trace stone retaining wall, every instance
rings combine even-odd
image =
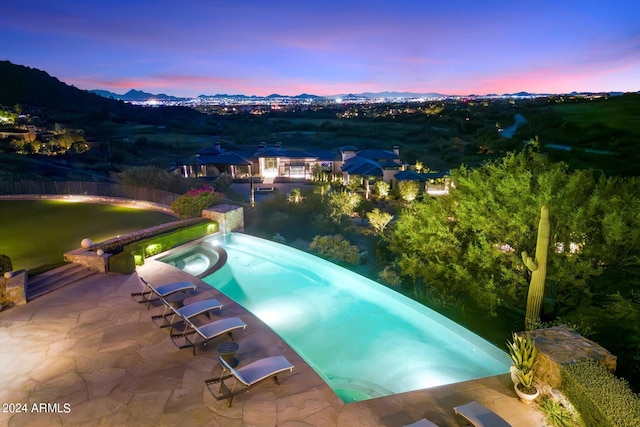
[[[106,253],[99,254],[91,249],[85,249],[81,248],[67,252],[63,254],[64,261],[80,265],[90,270],[99,272],[100,273],[107,273],[108,271],[109,259],[112,254]]]
[[[617,362],[617,357],[601,346],[564,326],[550,328],[531,331],[531,337],[534,341],[538,352],[536,375],[540,382],[549,384],[552,388],[558,388],[561,383],[560,366],[574,363],[580,360],[588,359],[597,360],[607,368],[610,372],[615,373]]]

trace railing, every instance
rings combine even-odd
[[[181,195],[165,191],[155,189],[110,183],[69,181],[2,181],[0,184],[0,195],[64,195],[97,196],[139,200],[151,202],[167,206],[171,206],[172,202]]]

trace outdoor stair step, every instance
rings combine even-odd
[[[73,275],[83,267],[76,264],[70,263],[66,263],[61,266],[51,269],[33,276],[29,277],[29,287],[34,288],[38,288],[42,284],[53,282],[59,280],[63,280],[65,277]]]
[[[29,278],[26,294],[28,301],[38,297],[90,276],[98,273],[76,264],[70,263]]]

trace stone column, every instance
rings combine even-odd
[[[208,218],[214,221],[218,222],[220,230],[224,235],[236,230],[242,231],[244,228],[244,216],[242,207],[226,204],[211,206],[210,208],[203,210],[202,215],[204,218]]]

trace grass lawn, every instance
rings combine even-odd
[[[80,243],[83,238],[89,238],[96,243],[113,237],[175,220],[172,216],[162,213],[102,204],[82,203],[72,203],[63,201],[43,200],[0,200],[0,254],[7,254],[11,259],[14,270],[26,269],[31,273],[37,273],[62,263],[64,252],[81,247]]]
[[[640,98],[637,96],[625,96],[623,97],[614,97],[607,100],[602,100],[572,104],[568,103],[555,106],[553,110],[561,115],[563,119],[581,126],[586,127],[596,124],[607,126],[613,129],[623,129],[640,135]]]

